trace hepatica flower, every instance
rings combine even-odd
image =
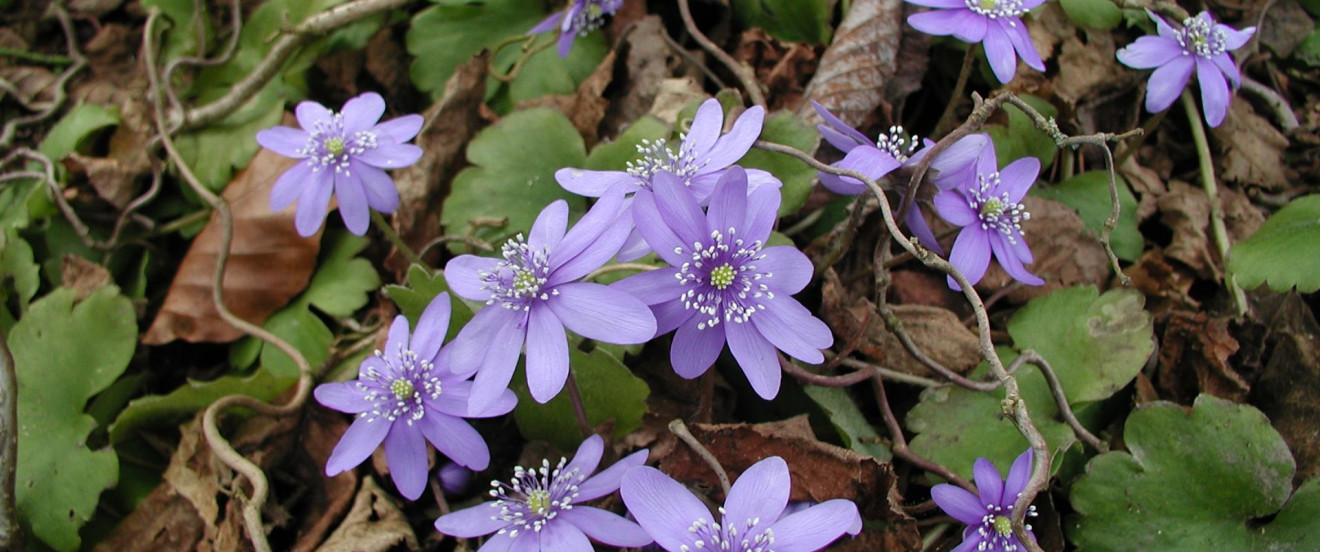
[[[1175,30],[1162,18],[1148,10],[1148,14],[1157,26],[1157,36],[1144,36],[1117,52],[1117,60],[1134,69],[1156,69],[1150,76],[1146,100],[1146,109],[1153,113],[1165,110],[1178,98],[1195,71],[1200,86],[1204,115],[1208,124],[1213,127],[1219,126],[1225,117],[1230,103],[1229,82],[1235,90],[1240,86],[1240,73],[1234,60],[1227,52],[1239,48],[1248,42],[1255,32],[1255,26],[1240,31],[1216,22],[1209,13],[1202,11],[1197,16],[1185,19],[1181,30]]]
[[[845,499],[833,499],[784,516],[790,493],[791,482],[787,464],[777,455],[758,462],[744,471],[731,488],[718,516],[712,514],[703,503],[683,486],[656,469],[644,466],[632,469],[624,476],[620,493],[631,514],[659,546],[670,552],[813,552],[821,549],[845,533],[855,536],[862,530],[862,520],[855,505]]]
[[[603,26],[605,16],[612,14],[623,4],[623,0],[568,0],[568,6],[562,11],[556,12],[528,31],[528,35],[540,34],[559,29],[558,53],[561,58],[567,58],[577,37],[583,36]]]
[[[358,235],[365,234],[370,218],[369,208],[385,213],[393,213],[398,207],[398,193],[393,181],[383,170],[406,167],[417,161],[423,152],[419,147],[406,143],[420,131],[424,120],[420,115],[412,114],[377,124],[385,109],[385,103],[379,94],[369,92],[349,100],[338,114],[315,102],[303,101],[294,110],[301,129],[279,126],[257,132],[256,140],[264,147],[284,156],[305,159],[284,173],[273,186],[270,201],[271,211],[279,211],[298,201],[294,226],[303,237],[314,235],[322,224],[332,193],[337,195],[340,214],[349,230]]]
[[[844,158],[831,166],[862,173],[873,180],[877,180],[901,166],[918,163],[926,150],[918,151],[919,140],[914,136],[905,136],[902,126],[890,127],[889,132],[881,135],[873,142],[859,131],[843,122],[821,105],[813,100],[812,105],[826,123],[817,126],[823,138],[838,149],[846,154]],[[923,245],[939,254],[943,251],[918,206],[914,203],[905,216],[904,222]],[[859,195],[867,190],[864,183],[854,178],[819,172],[817,177],[825,187],[840,195]],[[934,143],[927,140],[926,147]]]
[[[473,410],[468,407],[472,384],[437,359],[450,319],[450,300],[447,293],[441,293],[428,306],[410,336],[407,318],[398,315],[392,323],[385,348],[362,362],[357,380],[322,384],[313,393],[323,406],[358,416],[332,451],[326,467],[326,475],[332,476],[360,465],[383,441],[390,474],[402,495],[412,500],[420,496],[426,484],[428,468],[427,441],[461,466],[480,471],[489,465],[489,450],[483,438],[463,418],[491,417],[509,413],[517,402],[513,393],[505,389],[484,409]]]
[[[999,472],[992,462],[981,457],[974,464],[974,478],[978,491],[977,496],[952,484],[937,484],[931,491],[932,497],[938,506],[951,516],[967,525],[964,534],[964,542],[951,552],[1015,552],[1026,548],[1012,532],[1011,518],[1013,514],[1014,504],[1027,485],[1032,467],[1032,451],[1028,450],[1017,457],[1010,470],[1007,481],[1002,480]],[[1034,505],[1027,512],[1028,517],[1036,515]],[[1029,523],[1025,528],[1034,540]]]
[[[1031,217],[1021,202],[1039,173],[1040,161],[1033,157],[1019,159],[1000,170],[996,169],[997,161],[992,144],[988,144],[976,160],[976,171],[960,173],[968,177],[936,195],[933,200],[939,215],[947,221],[962,228],[952,248],[949,260],[973,285],[984,276],[992,254],[1011,277],[1028,285],[1042,285],[1044,281],[1026,270],[1022,263],[1033,263],[1033,256],[1025,241],[1020,224]],[[952,289],[961,289],[950,276],[948,282]]]
[[[479,410],[498,398],[511,380],[520,351],[526,346],[526,373],[531,396],[542,404],[560,392],[569,374],[569,352],[565,328],[592,339],[614,344],[633,344],[648,341],[655,333],[655,318],[642,302],[620,290],[579,280],[615,255],[631,227],[622,212],[623,193],[607,193],[567,233],[568,205],[560,199],[542,210],[526,237],[519,235],[502,246],[500,259],[463,255],[450,260],[444,273],[452,291],[467,299],[486,303],[447,348],[449,361],[459,373],[475,373],[472,403]]]
[[[439,517],[434,524],[440,533],[461,538],[471,538],[494,533],[477,552],[589,552],[593,550],[588,538],[614,547],[631,548],[648,545],[652,540],[637,524],[605,510],[589,506],[583,503],[611,494],[619,488],[621,479],[628,470],[644,464],[649,452],[642,450],[624,458],[600,473],[592,477],[602,457],[603,441],[600,436],[592,436],[582,443],[571,461],[563,459],[553,466],[546,460],[538,467],[516,467],[513,479],[507,483],[494,481],[489,494],[495,500]]]
[[[781,377],[776,349],[809,363],[823,362],[821,349],[831,346],[833,337],[828,327],[790,296],[804,288],[812,276],[812,263],[792,246],[765,247],[781,200],[777,190],[765,187],[748,195],[746,174],[736,166],[723,177],[711,198],[707,214],[685,190],[678,178],[664,172],[656,174],[653,189],[638,192],[634,202],[637,227],[656,253],[672,266],[632,276],[613,284],[649,304],[656,316],[658,334],[677,329],[669,358],[678,375],[692,379],[706,372],[727,344],[756,392],[768,401],[777,395]]]
[[[907,22],[919,31],[938,36],[951,36],[968,43],[983,43],[987,59],[996,78],[1002,83],[1008,83],[1015,75],[1018,55],[1029,67],[1044,72],[1045,67],[1020,16],[1030,10],[1043,4],[1046,0],[905,0],[910,3],[938,9],[908,16]]]

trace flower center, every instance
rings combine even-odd
[[[487,305],[498,303],[505,308],[527,311],[535,300],[546,300],[552,295],[559,295],[557,290],[544,291],[551,269],[548,259],[549,248],[534,249],[527,244],[523,235],[519,234],[504,244],[501,251],[504,260],[498,263],[492,271],[482,271],[478,275],[484,289],[490,291],[490,298],[486,301]]]
[[[975,529],[983,539],[980,550],[1001,550],[1007,552],[1016,552],[1023,547],[1020,542],[1012,533],[1012,527],[1011,516],[1014,508],[1013,504],[1002,506],[995,504],[986,505],[986,513],[982,518],[982,524]],[[1035,517],[1037,514],[1034,506],[1030,506],[1027,513],[1027,517]],[[1025,528],[1028,534],[1031,534],[1032,526],[1026,523]]]
[[[391,391],[398,399],[403,400],[412,398],[416,392],[415,388],[412,383],[404,379],[396,379],[391,385]]]
[[[1023,234],[1020,223],[1030,219],[1030,214],[1023,205],[1010,201],[1007,192],[998,192],[1001,185],[1000,172],[978,175],[979,187],[972,192],[972,197],[968,198],[968,205],[977,212],[983,229],[993,229],[1003,234],[1010,244],[1016,244],[1018,237]]]
[[[995,531],[999,537],[1006,538],[1010,536],[1012,532],[1012,526],[1011,519],[1005,516],[999,515],[994,517],[992,524]]]
[[[344,140],[338,136],[325,140],[325,147],[328,153],[333,156],[338,157],[343,155],[345,148]]]
[[[774,534],[771,528],[759,529],[760,518],[747,519],[741,524],[729,520],[725,515],[725,510],[722,506],[719,510],[724,524],[710,522],[703,518],[699,518],[690,525],[687,531],[695,537],[694,546],[680,545],[680,552],[694,552],[693,548],[700,550],[709,550],[715,552],[773,552]]]
[[[569,13],[573,14],[573,18],[569,24],[569,32],[584,36],[590,32],[602,26],[604,22],[604,16],[614,12],[622,5],[622,0],[587,0],[586,5],[580,10],[573,12],[572,8],[576,1],[570,0],[568,4]]]
[[[903,126],[890,126],[888,133],[877,136],[876,147],[889,154],[900,163],[906,162],[916,150],[920,142],[917,136],[906,137]],[[982,0],[982,4],[989,3],[993,4],[994,0]]]
[[[1018,17],[1027,11],[1023,6],[1022,0],[965,0],[966,7],[977,14],[993,19],[1004,17]],[[1015,22],[1010,22],[1010,24],[1015,24]]]
[[[678,154],[668,148],[666,140],[660,139],[653,141],[644,139],[636,148],[641,157],[627,163],[626,172],[638,179],[637,185],[641,187],[649,187],[651,177],[657,172],[663,170],[674,174],[686,185],[690,185],[691,178],[697,174],[701,167],[697,162],[691,146],[684,138],[681,142]]]
[[[562,458],[553,468],[547,460],[543,460],[541,466],[531,468],[515,467],[514,476],[507,484],[497,481],[492,481],[489,495],[496,500],[489,503],[493,511],[490,519],[510,524],[496,533],[516,537],[524,530],[540,531],[562,511],[573,509],[573,502],[579,494],[579,486],[586,478],[586,474],[581,474],[577,467],[565,471],[566,459]]]
[[[1217,28],[1209,18],[1189,17],[1183,21],[1183,28],[1176,36],[1177,40],[1187,54],[1193,54],[1208,58],[1220,54],[1227,50],[1227,33],[1221,28]]]
[[[400,347],[392,355],[378,350],[374,354],[382,363],[369,365],[365,374],[356,382],[357,388],[365,393],[365,398],[372,403],[372,409],[359,415],[375,419],[379,418],[391,422],[403,418],[409,425],[425,416],[424,400],[428,398],[434,400],[442,395],[442,382],[434,373],[434,366],[431,361],[421,358],[411,350]]]
[[[756,310],[765,308],[762,303],[774,298],[773,292],[760,280],[773,277],[772,273],[759,271],[755,263],[763,259],[762,242],[758,240],[748,244],[735,236],[737,229],[729,228],[726,232],[712,231],[706,244],[694,243],[692,251],[682,247],[675,249],[677,254],[690,256],[691,260],[681,265],[675,277],[688,288],[679,298],[687,310],[695,310],[708,319],[698,324],[699,329],[717,326],[721,321],[740,323],[746,322]]]

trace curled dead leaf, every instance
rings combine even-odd
[[[226,188],[223,197],[229,202],[234,221],[232,246],[223,282],[226,305],[236,316],[258,325],[304,289],[314,269],[320,245],[320,231],[307,239],[297,234],[294,224],[294,206],[279,212],[270,212],[268,200],[271,188],[280,175],[297,161],[262,149]],[[206,227],[194,240],[178,269],[162,307],[142,339],[143,344],[156,345],[179,339],[194,342],[227,342],[242,336],[242,332],[221,319],[212,300],[212,284],[223,231],[218,216],[214,212]]]
[[[1237,402],[1244,401],[1251,385],[1234,369],[1228,360],[1239,350],[1239,343],[1229,332],[1229,318],[1211,318],[1203,312],[1174,311],[1166,321],[1159,354],[1158,386],[1162,397],[1190,406],[1198,395],[1205,393]]]
[[[807,86],[797,110],[798,115],[813,124],[820,121],[809,101],[815,100],[829,109],[844,122],[852,126],[859,126],[883,102],[887,84],[897,71],[898,55],[904,22],[902,0],[858,0],[853,2],[836,31],[832,42],[821,57],[817,72]]]
[[[390,498],[371,477],[366,477],[363,482],[344,521],[317,550],[321,552],[383,552],[395,550],[401,543],[406,550],[418,550],[419,544],[407,519]]]

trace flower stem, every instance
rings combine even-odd
[[[594,434],[593,429],[587,418],[584,403],[576,379],[575,372],[570,369],[569,376],[566,382],[566,388],[573,408],[576,421],[584,437],[589,437]]]
[[[600,276],[609,273],[619,271],[627,271],[648,272],[660,268],[659,266],[640,263],[619,263],[599,268],[588,274],[583,281],[593,281]]]
[[[949,102],[934,128],[933,135],[941,135],[945,133],[952,122],[957,109],[961,104],[966,86],[975,57],[975,50],[976,44],[968,44],[966,51],[954,89]]]
[[[682,419],[676,418],[669,423],[669,430],[691,448],[700,457],[704,460],[715,473],[720,482],[722,489],[726,496],[731,488],[731,482],[725,470],[715,457],[690,431]]]
[[[1224,221],[1224,214],[1217,196],[1217,186],[1213,164],[1206,134],[1201,122],[1201,116],[1190,93],[1184,90],[1181,97],[1188,119],[1197,153],[1202,184],[1211,208],[1211,225],[1214,238],[1220,257],[1220,261],[1225,265],[1224,282],[1232,297],[1239,317],[1247,312],[1247,303],[1245,294],[1226,270],[1226,265],[1229,253],[1230,242]]]
[[[411,263],[419,265],[429,270],[429,266],[422,260],[420,256],[408,246],[382,214],[372,209],[371,213],[373,223],[377,228],[405,258],[407,258]]]

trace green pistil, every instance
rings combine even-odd
[[[1000,537],[1005,538],[1009,537],[1012,532],[1012,524],[1010,518],[1003,516],[995,516],[992,523],[996,532]]]
[[[514,289],[521,294],[526,294],[534,292],[537,286],[537,278],[531,272],[523,271],[516,274],[513,280]]]
[[[548,511],[550,507],[550,496],[548,492],[542,489],[538,489],[530,492],[527,496],[527,504],[530,509],[540,515],[545,515]]]
[[[412,398],[415,394],[415,388],[412,383],[404,379],[398,379],[393,381],[390,388],[392,393],[399,399],[404,400]]]
[[[342,156],[345,150],[345,143],[342,138],[334,137],[336,138],[331,138],[325,141],[325,148],[332,156],[337,157]]]
[[[735,271],[732,266],[727,263],[714,269],[710,274],[710,283],[718,289],[722,290],[731,285],[735,277]]]
[[[988,11],[993,11],[997,8],[998,4],[998,0],[980,0],[980,5],[983,10]]]
[[[979,214],[983,219],[987,217],[996,218],[1000,216],[1004,212],[1006,205],[998,199],[990,199],[985,201],[980,209]]]

